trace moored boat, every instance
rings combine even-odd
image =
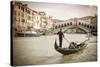
[[[42,33],[39,33],[32,31],[31,32],[29,31],[25,32],[16,32],[17,36],[24,37],[38,37],[42,35]]]

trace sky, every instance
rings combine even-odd
[[[50,3],[36,2],[22,1],[23,4],[28,4],[28,7],[34,10],[38,11],[42,11],[46,12],[46,14],[53,17],[53,19],[67,20],[68,19],[73,18],[77,18],[87,16],[95,16],[93,15],[97,14],[97,7],[92,5],[84,5],[70,4],[56,3]]]

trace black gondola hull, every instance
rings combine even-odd
[[[72,54],[80,51],[84,49],[84,48],[88,45],[84,43],[84,45],[82,47],[73,49],[66,48],[62,48],[57,45],[56,40],[55,42],[55,50],[64,55]]]

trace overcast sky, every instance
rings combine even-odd
[[[86,5],[80,5],[68,4],[64,4],[60,3],[62,4],[56,3],[50,3],[36,2],[31,2],[25,1],[21,3],[26,4],[28,4],[28,7],[34,10],[38,11],[42,11],[46,12],[47,15],[51,16],[55,19],[65,20],[70,18],[79,17],[89,16],[93,16],[93,15],[97,14],[97,10],[96,6],[90,5],[92,6]]]

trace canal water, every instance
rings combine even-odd
[[[95,61],[97,60],[97,37],[95,36],[91,36],[89,41],[86,43],[88,44],[86,48],[84,50],[77,53],[64,56],[58,52],[54,49],[54,43],[56,39],[58,44],[59,43],[58,40],[58,36],[56,35],[47,35],[49,36],[45,35],[47,36],[33,37],[17,37],[13,38],[13,64],[16,65],[30,65],[51,64],[66,63],[82,62]],[[67,38],[69,42],[75,41],[73,42],[79,43],[85,41],[87,39],[87,35],[85,34],[64,34],[66,39],[65,40],[64,38],[63,41],[63,46],[61,47],[68,47],[69,45],[70,44],[66,41]]]

